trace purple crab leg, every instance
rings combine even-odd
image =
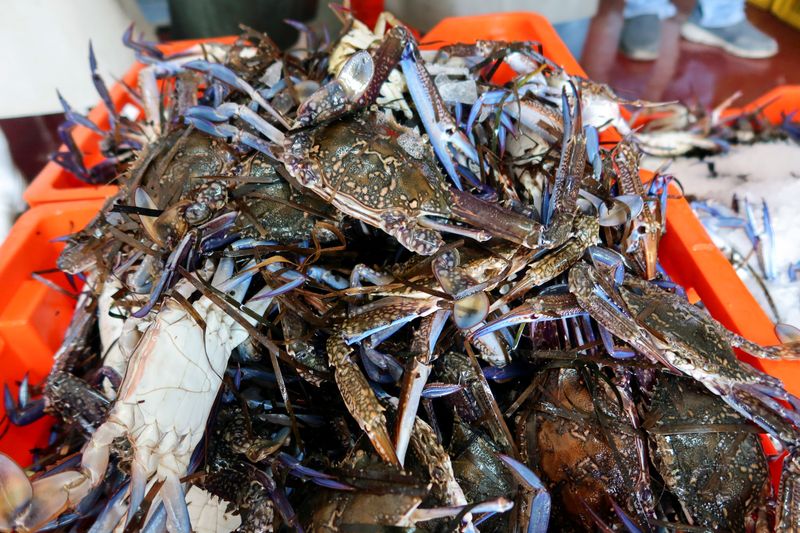
[[[603,326],[598,323],[598,327],[602,342],[609,355],[616,359],[628,359],[635,356],[636,352],[632,350],[623,349],[617,346],[614,342],[612,334]]]
[[[75,112],[64,98],[60,91],[56,90],[57,96],[62,107],[66,118],[69,125],[68,128],[71,129],[71,125],[79,125],[85,127],[102,136],[106,136],[106,132],[82,114]]]
[[[138,310],[131,314],[132,317],[141,318],[147,315],[154,307],[163,292],[171,283],[175,276],[177,266],[183,262],[190,251],[194,242],[195,237],[192,233],[188,233],[178,245],[168,259],[164,271],[152,293],[150,298],[147,303]]]
[[[546,488],[536,474],[525,465],[508,455],[500,454],[499,457],[511,470],[514,476],[533,493],[533,497],[530,503],[529,510],[530,515],[527,529],[528,533],[547,533],[551,507],[551,498]]]
[[[116,109],[114,105],[107,87],[104,81],[97,71],[97,62],[91,40],[89,41],[89,60],[93,83],[96,89],[107,109],[109,118],[109,123],[112,130],[116,130],[116,126],[119,117]]]
[[[282,115],[278,112],[249,84],[243,80],[231,70],[223,65],[209,62],[200,59],[190,61],[184,64],[184,68],[195,70],[205,73],[211,76],[215,79],[239,90],[245,93],[268,113],[274,117],[283,127],[289,129],[290,125]]]
[[[323,472],[304,466],[298,461],[287,454],[281,452],[282,457],[278,459],[289,468],[289,473],[298,478],[307,480],[324,487],[336,490],[349,491],[355,490],[351,485],[338,481],[332,476]]]

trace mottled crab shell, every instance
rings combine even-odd
[[[375,110],[368,110],[344,119],[301,131],[289,137],[284,162],[291,175],[305,187],[309,188],[343,212],[389,233],[410,250],[428,256],[441,246],[442,239],[438,232],[420,225],[420,218],[430,215],[448,219],[452,213],[447,202],[450,196],[443,176],[438,168],[432,150],[419,135]]]
[[[692,380],[663,373],[658,379],[650,411],[651,416],[658,419],[648,430],[651,457],[663,479],[668,490],[675,495],[695,525],[720,530],[744,530],[745,518],[756,502],[767,478],[767,464],[758,434],[749,431],[748,422],[720,399]]]

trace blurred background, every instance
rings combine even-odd
[[[281,46],[293,45],[299,34],[282,20],[289,18],[317,26],[326,25],[333,36],[339,30],[339,22],[325,2],[314,0],[106,0],[4,0],[0,32],[0,64],[5,75],[0,94],[0,240],[15,217],[24,209],[20,193],[47,161],[48,155],[58,148],[57,127],[62,118],[56,92],[57,88],[77,111],[86,111],[99,100],[92,84],[88,62],[88,42],[92,40],[101,73],[109,83],[120,77],[134,60],[132,52],[121,44],[121,36],[130,23],[148,39],[160,40],[208,37],[237,33],[239,22],[269,33]],[[741,90],[741,103],[750,101],[776,85],[800,83],[800,32],[757,4],[766,5],[769,0],[747,3],[747,17],[756,27],[779,41],[780,53],[769,59],[754,60],[738,58],[717,49],[681,40],[678,29],[692,11],[694,0],[675,0],[677,15],[663,22],[660,58],[649,62],[631,61],[617,51],[623,23],[623,0],[441,0],[389,0],[385,2],[353,1],[353,7],[374,18],[382,6],[423,33],[444,17],[493,11],[537,11],[547,16],[591,79],[611,85],[622,97],[680,101],[710,106]]]

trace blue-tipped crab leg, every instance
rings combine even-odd
[[[233,71],[223,65],[202,60],[197,59],[188,62],[184,64],[184,68],[200,71],[219,81],[224,83],[246,94],[263,109],[277,120],[279,124],[288,129],[290,126],[284,117],[277,111],[249,84],[236,75]]]
[[[406,30],[405,35],[406,42],[400,63],[411,96],[436,154],[453,182],[459,190],[463,190],[461,178],[455,167],[459,164],[469,167],[469,161],[476,165],[480,162],[476,148],[462,131],[447,109],[436,87],[422,63],[417,45],[412,36]]]
[[[551,507],[551,498],[546,488],[537,475],[526,466],[508,455],[500,454],[499,457],[510,469],[515,478],[526,488],[525,492],[530,493],[528,509],[529,515],[527,529],[527,533],[547,533]]]
[[[543,244],[549,247],[559,246],[569,238],[576,210],[580,179],[582,179],[586,160],[586,150],[582,124],[580,95],[574,85],[570,84],[574,95],[575,105],[572,111],[565,87],[562,92],[563,134],[561,156],[551,197],[547,209],[543,211],[543,219],[546,225],[542,236]]]
[[[19,390],[19,401],[15,402],[12,394],[6,383],[4,386],[4,407],[9,420],[13,424],[19,426],[27,425],[37,420],[41,419],[44,414],[46,403],[45,398],[39,398],[29,402],[28,394],[29,390],[28,379],[27,373],[21,382]]]

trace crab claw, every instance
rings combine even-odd
[[[20,384],[19,393],[19,401],[15,402],[12,394],[7,384],[4,385],[4,405],[7,416],[11,423],[18,426],[24,426],[42,418],[46,404],[44,398],[39,398],[32,401],[28,401],[28,378],[27,373]]]
[[[411,96],[436,154],[458,190],[464,190],[457,169],[459,165],[469,168],[469,162],[477,168],[480,161],[477,150],[466,135],[460,128],[448,110],[436,87],[422,63],[417,44],[408,30],[401,27],[395,27],[391,32],[397,32],[397,38],[404,42],[404,48],[400,64]]]
[[[243,80],[235,73],[231,70],[223,65],[202,60],[198,59],[184,63],[184,68],[200,71],[223,83],[232,87],[246,94],[263,109],[277,120],[279,124],[288,129],[289,125],[285,118],[266,101],[250,84]]]
[[[530,493],[528,509],[529,517],[527,531],[530,533],[547,533],[551,507],[551,498],[546,488],[536,474],[523,464],[509,456],[500,453],[499,457],[510,469],[515,478],[517,478],[525,488],[525,492]]]
[[[235,117],[238,117],[264,135],[273,142],[281,145],[284,141],[284,135],[276,128],[247,106],[231,102],[227,102],[215,108],[199,105],[188,109],[185,114],[185,117],[198,118],[212,122],[223,122]]]
[[[212,136],[228,139],[235,143],[240,143],[256,150],[262,153],[272,159],[277,160],[272,150],[272,145],[249,132],[240,129],[228,123],[215,124],[207,120],[194,116],[186,116],[185,121],[199,130]]]

